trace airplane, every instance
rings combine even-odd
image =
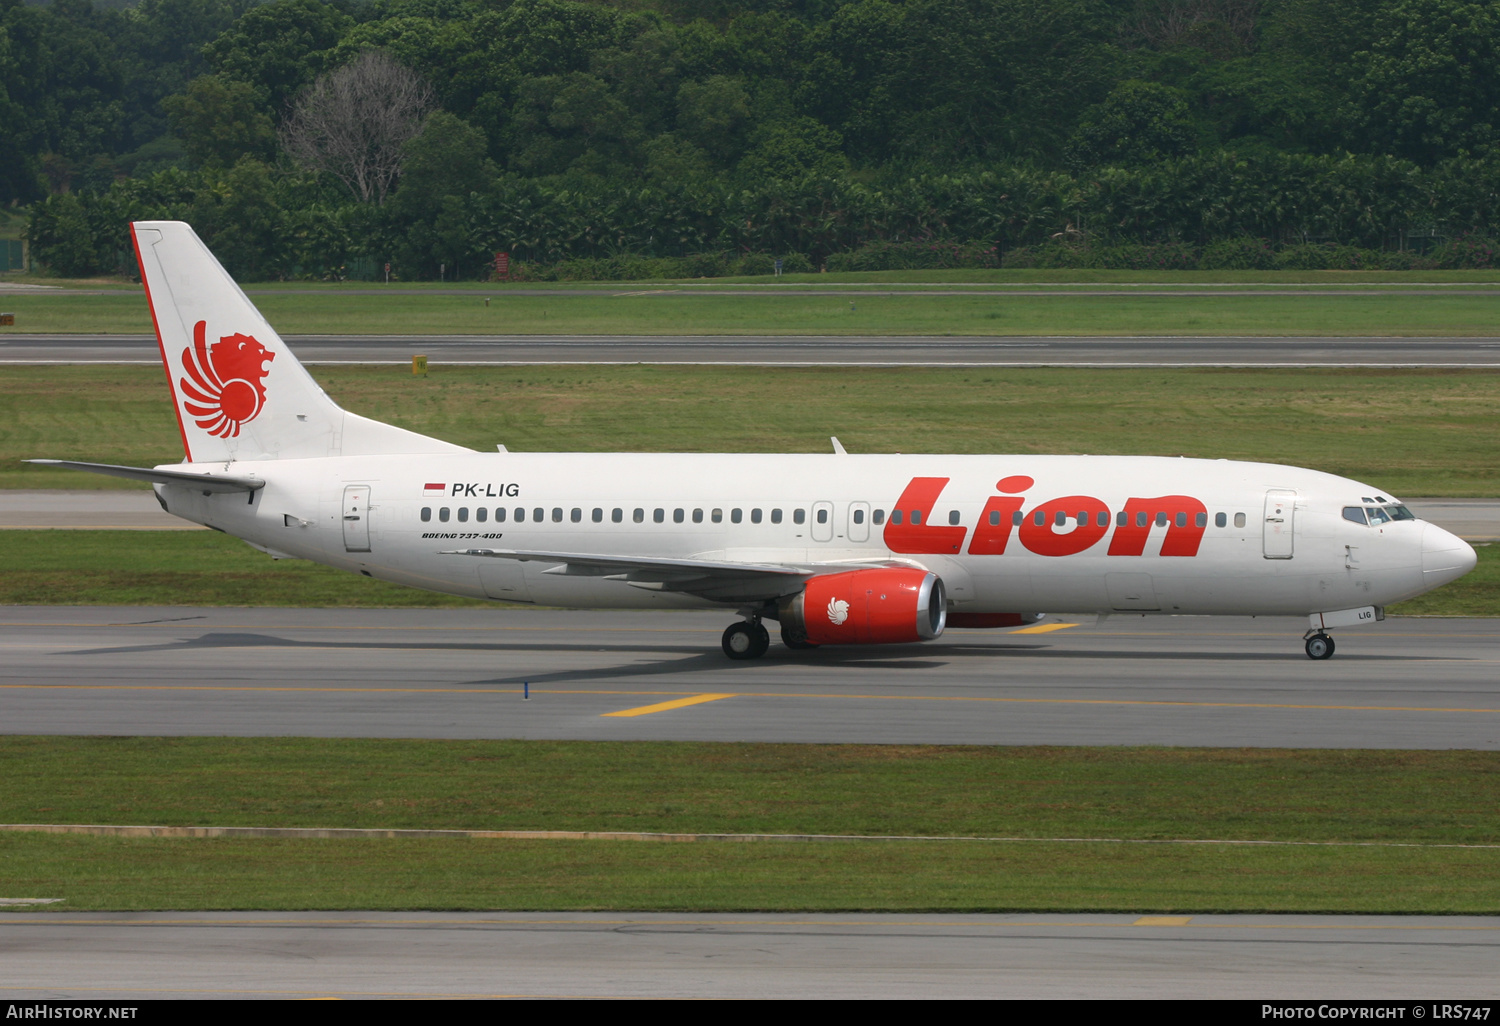
[[[1474,549],[1373,486],[1314,470],[1265,463],[1135,456],[848,454],[834,437],[831,454],[529,453],[476,451],[345,411],[327,396],[186,222],[141,221],[130,227],[182,438],[184,461],[147,468],[39,458],[36,462],[151,482],[163,510],[237,537],[273,557],[310,559],[372,578],[457,595],[551,606],[647,609],[715,608],[735,611],[720,646],[732,661],[760,658],[770,647],[769,620],[790,649],[930,641],[949,628],[998,628],[1035,624],[1041,613],[1306,616],[1305,653],[1317,661],[1334,655],[1331,630],[1382,621],[1385,607],[1458,579],[1477,564]]]

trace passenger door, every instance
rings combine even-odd
[[[1266,494],[1263,529],[1263,556],[1268,559],[1289,559],[1293,557],[1294,545],[1294,519],[1296,491],[1282,489],[1271,489]]]
[[[360,485],[352,485],[345,487],[342,512],[343,533],[346,552],[370,552],[369,509],[370,486]]]

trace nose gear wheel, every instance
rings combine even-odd
[[[1305,644],[1306,655],[1310,658],[1316,660],[1325,660],[1331,658],[1335,650],[1335,644],[1332,638],[1325,633],[1317,633],[1307,638]]]

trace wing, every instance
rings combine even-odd
[[[878,563],[798,564],[760,563],[539,551],[479,548],[458,550],[442,550],[442,554],[541,562],[557,564],[542,573],[569,576],[587,576],[619,581],[646,590],[681,592],[704,598],[728,602],[763,601],[798,592],[809,578],[838,570],[888,565],[883,561]]]

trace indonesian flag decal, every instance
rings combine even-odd
[[[194,346],[181,354],[186,375],[179,382],[184,398],[183,406],[198,426],[213,435],[222,438],[238,436],[242,425],[256,417],[264,407],[266,391],[263,381],[269,371],[265,365],[274,359],[274,354],[263,347],[254,337],[237,333],[222,337],[210,347],[206,341],[206,321],[199,320],[194,327]]]
[[[424,497],[442,497],[446,495],[446,485],[443,483],[425,483],[423,493]]]

